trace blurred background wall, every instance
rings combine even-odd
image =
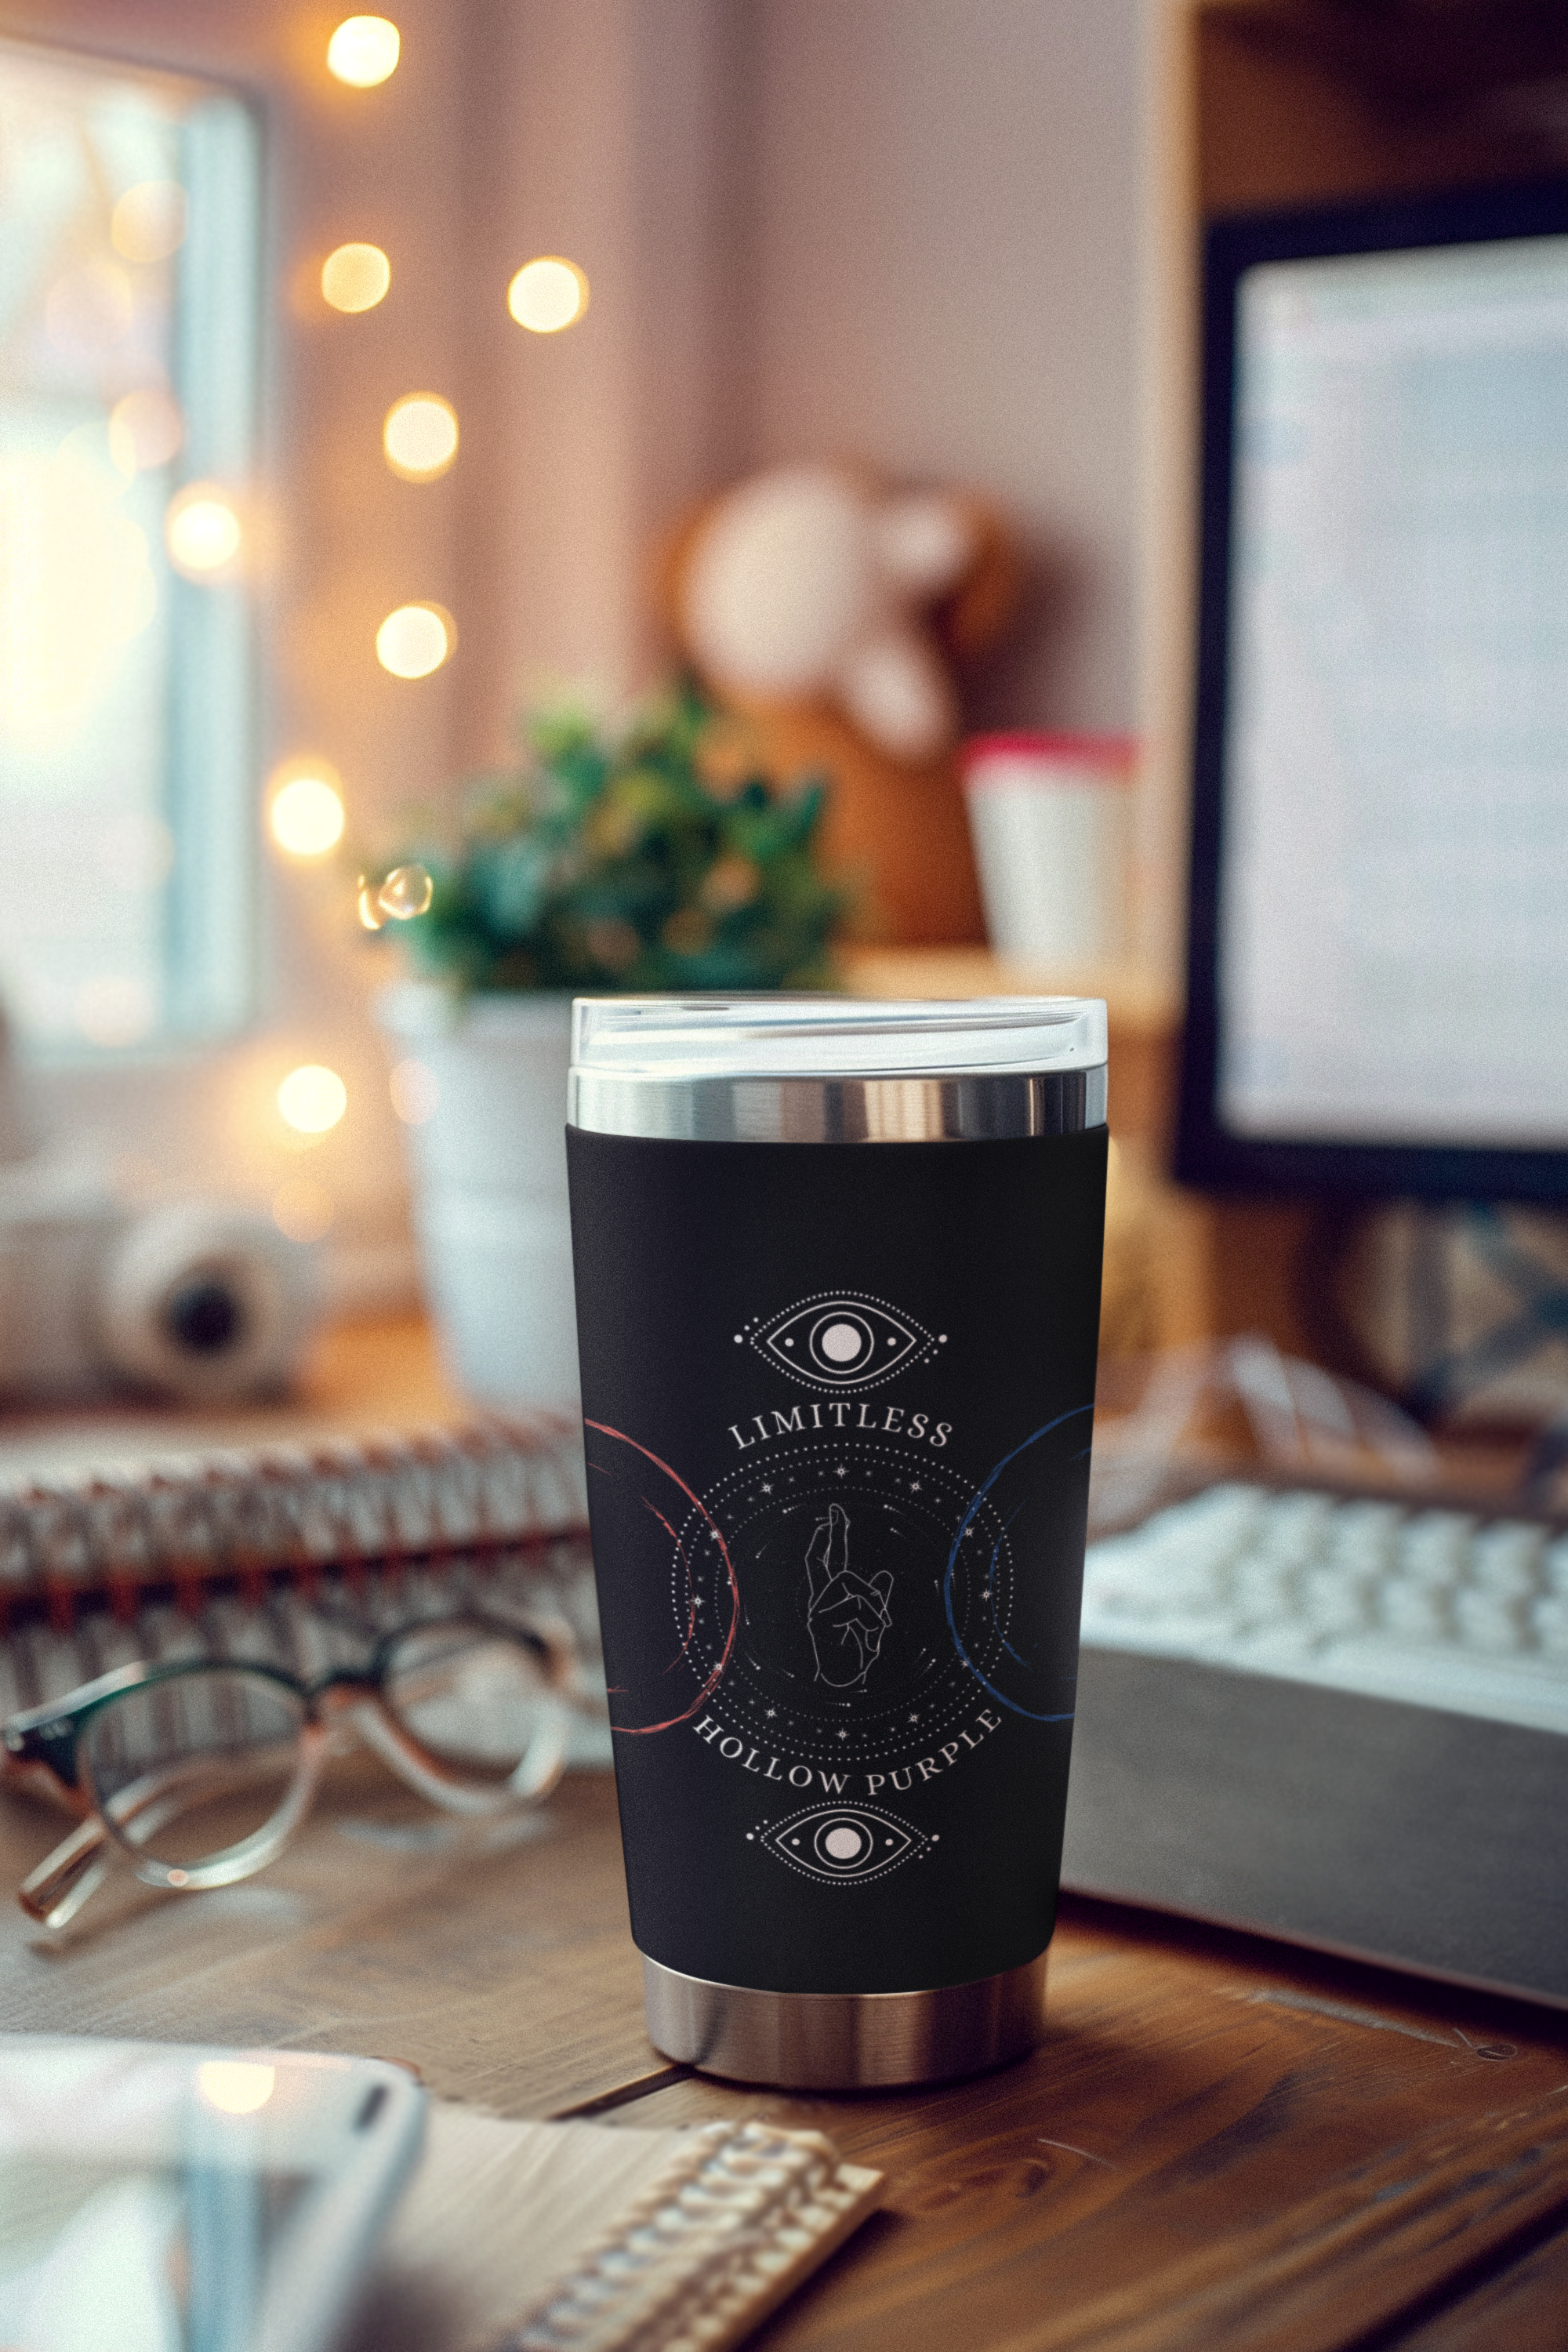
[[[1036,577],[1023,629],[978,687],[974,717],[984,724],[1125,729],[1135,715],[1140,13],[1131,0],[764,0],[753,16],[754,220],[749,455],[753,462],[821,450],[868,452],[908,475],[981,485],[1008,506],[1031,541]]]
[[[163,1181],[270,1199],[299,1161],[274,1107],[279,1078],[298,1060],[327,1060],[348,1084],[349,1115],[310,1150],[310,1170],[336,1202],[328,1251],[345,1306],[413,1294],[398,1142],[366,1000],[391,967],[363,949],[342,872],[281,868],[262,839],[260,784],[286,758],[321,755],[342,773],[352,839],[384,838],[400,810],[442,798],[464,773],[503,754],[525,696],[568,677],[625,698],[665,659],[649,583],[658,544],[691,503],[768,460],[839,455],[987,492],[1018,520],[1031,572],[1023,625],[972,683],[972,724],[1121,728],[1136,724],[1144,0],[398,0],[403,62],[384,89],[347,91],[326,72],[326,43],[342,10],[304,0],[0,0],[0,31],[205,74],[249,91],[261,108],[268,156],[261,558],[266,688],[257,746],[258,1017],[242,1035],[196,1058],[40,1073],[44,1123],[97,1139]],[[451,475],[427,487],[395,480],[381,459],[380,422],[391,400],[424,389],[455,402],[463,444]],[[521,333],[506,311],[507,282],[531,255],[568,254],[593,287],[589,313],[566,335]],[[436,599],[457,618],[457,652],[428,678],[390,678],[374,657],[379,616],[407,599]],[[392,257],[392,294],[363,316],[340,317],[320,299],[321,258],[348,239],[372,239]]]
[[[973,718],[984,724],[1127,727],[1134,718],[1142,8],[1127,0],[475,0],[464,13],[468,273],[489,285],[524,247],[577,257],[595,288],[593,312],[561,345],[527,350],[499,307],[473,308],[470,406],[492,436],[492,462],[468,467],[464,563],[489,590],[485,688],[459,721],[467,749],[496,737],[519,685],[552,672],[633,674],[649,658],[645,582],[651,546],[685,503],[758,464],[808,455],[859,456],[909,476],[972,483],[1003,500],[1030,540],[1032,582],[1023,625],[975,687]]]

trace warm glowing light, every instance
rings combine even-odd
[[[0,751],[9,744],[62,745],[76,739],[112,682],[128,644],[152,622],[156,607],[156,589],[146,535],[122,509],[123,478],[71,435],[57,454],[24,450],[0,455]]]
[[[439,1102],[439,1086],[435,1072],[424,1062],[416,1057],[408,1057],[399,1062],[390,1073],[389,1087],[393,1108],[399,1120],[407,1125],[424,1125],[434,1116]]]
[[[83,982],[77,990],[72,1005],[76,1028],[89,1042],[104,1049],[121,1049],[143,1041],[154,1027],[156,1007],[153,991],[145,980],[129,975],[110,975]]]
[[[224,571],[238,553],[243,535],[240,519],[228,494],[216,483],[201,481],[186,485],[170,502],[164,517],[164,540],[171,561],[184,574],[203,580]]]
[[[330,306],[342,313],[361,313],[376,306],[385,297],[391,284],[391,268],[387,256],[380,247],[364,242],[342,245],[328,256],[321,271],[321,292]]]
[[[178,403],[163,388],[144,387],[125,394],[113,407],[108,421],[109,446],[114,465],[128,478],[136,472],[155,470],[168,463],[179,450],[184,436],[184,419]]]
[[[375,643],[377,657],[384,667],[396,677],[414,680],[430,675],[447,660],[456,645],[455,623],[442,606],[427,603],[403,605],[388,614],[378,628]]]
[[[384,424],[384,451],[389,467],[404,479],[431,481],[447,471],[456,456],[459,440],[457,415],[447,401],[434,394],[416,394],[399,399],[388,412]]]
[[[331,1227],[335,1215],[335,1201],[326,1187],[304,1176],[285,1181],[274,1196],[271,1204],[271,1218],[278,1230],[289,1239],[304,1245],[320,1241]]]
[[[325,762],[290,762],[275,773],[268,810],[268,826],[276,845],[290,856],[308,858],[323,856],[337,845],[345,828],[345,811],[340,785],[334,771]]]
[[[554,333],[570,326],[584,314],[590,299],[587,277],[573,263],[560,257],[542,257],[528,262],[511,279],[508,292],[508,307],[515,321],[536,333]]]
[[[348,17],[337,26],[327,47],[327,68],[338,80],[357,89],[374,88],[387,80],[398,66],[401,40],[397,26],[388,19],[372,14]]]
[[[121,196],[111,214],[110,238],[116,252],[132,263],[150,264],[170,257],[184,242],[187,232],[188,215],[185,190],[173,181],[147,181],[132,186]]]
[[[356,904],[359,919],[363,929],[374,933],[384,929],[386,918],[379,905],[375,887],[362,877],[359,883]]]
[[[276,2069],[271,2065],[247,2061],[216,2060],[204,2062],[196,2067],[195,2078],[199,2095],[209,2106],[226,2115],[241,2116],[256,2113],[270,2100],[276,2085]]]
[[[321,1065],[303,1065],[291,1071],[279,1085],[277,1096],[278,1108],[285,1122],[301,1135],[322,1135],[339,1123],[346,1110],[348,1098],[346,1087],[337,1073]]]

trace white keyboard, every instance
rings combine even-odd
[[[1098,1647],[1172,1656],[1568,1734],[1568,1534],[1527,1522],[1373,1500],[1224,1484],[1158,1513],[1133,1531],[1092,1544],[1086,1557],[1082,1639]]]

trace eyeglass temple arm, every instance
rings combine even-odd
[[[111,1857],[105,1852],[110,1834],[96,1815],[85,1819],[20,1885],[17,1898],[26,1914],[54,1930],[67,1925],[108,1874]]]
[[[0,1754],[0,1780],[13,1781],[82,1816],[76,1829],[26,1878],[18,1891],[18,1903],[30,1916],[51,1927],[66,1925],[106,1876],[111,1858],[104,1852],[108,1835],[80,1790],[64,1777],[56,1760],[27,1751],[25,1741],[6,1732],[6,1753]]]
[[[95,1811],[27,1876],[18,1890],[18,1902],[27,1914],[54,1930],[68,1925],[110,1871],[116,1858],[109,1828]],[[325,1734],[319,1726],[307,1725],[300,1733],[304,1763],[287,1804],[272,1824],[275,1835],[265,1853],[239,1875],[260,1867],[292,1833],[309,1807],[325,1755]],[[147,1784],[123,1792],[111,1804],[122,1835],[132,1844],[155,1834],[167,1817],[168,1785]],[[62,1789],[58,1791],[73,1803],[81,1802],[79,1792]]]

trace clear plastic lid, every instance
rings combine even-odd
[[[944,1076],[1087,1070],[1103,1066],[1107,1058],[1107,1011],[1101,1000],[1045,997],[897,1001],[822,996],[679,997],[674,996],[580,998],[574,1005],[573,1063],[577,1071],[674,1082],[703,1077],[851,1077],[908,1073]]]

